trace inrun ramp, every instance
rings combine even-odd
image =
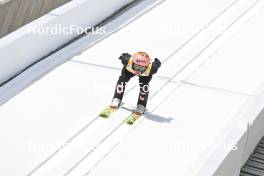
[[[0,160],[0,173],[6,175],[32,175],[36,176],[89,175],[97,176],[106,175],[201,175],[206,176],[212,175],[216,172],[218,162],[214,161],[209,163],[211,154],[215,151],[215,145],[220,146],[230,130],[232,125],[236,125],[236,115],[247,102],[256,100],[255,92],[263,82],[263,30],[264,0],[202,0],[198,2],[194,0],[187,0],[183,2],[172,0],[167,0],[94,46],[74,57],[68,62],[58,67],[8,102],[0,107],[0,137],[1,141]],[[144,50],[153,56],[161,59],[163,63],[161,68],[151,83],[151,91],[148,107],[148,113],[132,127],[122,123],[123,119],[129,115],[135,106],[138,93],[136,77],[129,83],[124,100],[124,106],[108,120],[97,117],[98,113],[108,105],[113,95],[114,87],[121,70],[121,64],[118,58],[121,53],[138,51]],[[117,25],[119,19],[132,12],[128,11],[109,23],[105,27]],[[233,167],[240,169],[241,161],[237,161]],[[232,143],[227,143],[227,153],[232,147]]]

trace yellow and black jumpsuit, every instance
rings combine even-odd
[[[140,74],[136,74],[133,69],[133,64],[131,55],[127,53],[123,53],[119,58],[124,66],[121,72],[121,74],[117,82],[115,91],[114,96],[113,98],[117,98],[121,100],[121,102],[125,91],[125,87],[127,83],[133,76],[137,75],[139,78],[139,82],[140,90],[137,104],[144,105],[142,106],[146,107],[148,99],[149,93],[149,84],[152,78],[152,75],[156,73],[161,65],[161,63],[156,57],[155,61],[150,64],[144,72]]]

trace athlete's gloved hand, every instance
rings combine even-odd
[[[123,65],[127,65],[129,58],[130,60],[131,55],[127,53],[123,53],[119,58],[121,61]]]
[[[156,57],[154,61],[158,67],[158,69],[161,65],[161,61],[157,58]]]

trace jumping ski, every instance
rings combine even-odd
[[[133,125],[142,115],[143,114],[139,114],[134,112],[128,116],[124,121],[124,123],[128,124],[129,125]]]
[[[118,110],[118,108],[113,108],[110,106],[109,106],[103,110],[99,115],[100,117],[105,118],[109,118],[114,112]]]

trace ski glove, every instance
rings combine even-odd
[[[119,58],[121,61],[123,65],[127,65],[129,60],[131,57],[131,55],[127,53],[123,53]]]
[[[159,69],[161,65],[161,64],[160,60],[157,58],[156,57],[154,61],[155,63],[158,67]]]

